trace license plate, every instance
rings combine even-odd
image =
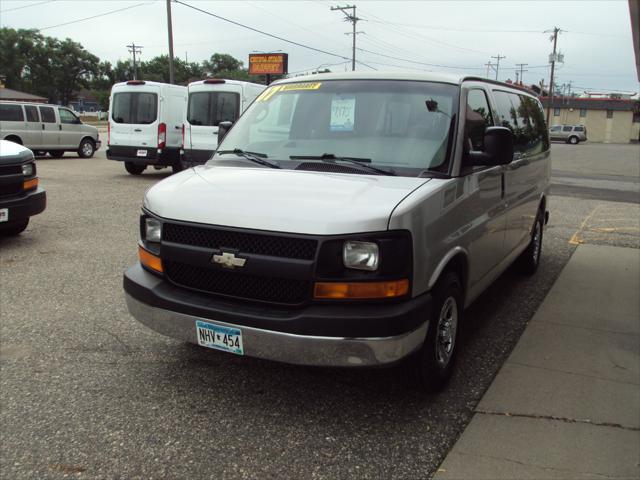
[[[137,150],[137,154],[136,152],[137,157],[146,157],[147,155],[147,150]]]
[[[242,333],[240,329],[225,327],[198,320],[196,322],[196,332],[198,344],[205,347],[229,352],[240,355],[243,355]]]
[[[9,219],[9,209],[7,208],[2,208],[4,209],[0,209],[0,222],[7,222]]]

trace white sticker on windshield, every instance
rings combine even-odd
[[[353,97],[346,97],[334,96],[331,103],[331,108],[330,131],[354,131],[355,113],[355,109],[356,99]]]

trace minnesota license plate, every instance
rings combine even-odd
[[[205,347],[229,352],[240,355],[243,355],[242,333],[240,329],[225,327],[198,320],[196,322],[196,332],[198,344]]]
[[[0,222],[7,222],[9,219],[9,212],[8,208],[3,208],[1,209],[0,210]]]
[[[137,150],[137,154],[136,152],[137,157],[146,157],[147,155],[147,150]]]

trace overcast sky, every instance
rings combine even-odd
[[[357,47],[368,51],[357,51],[356,58],[378,70],[418,70],[464,72],[486,75],[488,61],[496,62],[491,57],[501,54],[499,80],[515,79],[516,63],[526,63],[524,77],[526,83],[549,82],[548,56],[552,48],[548,33],[543,32],[557,26],[563,29],[558,41],[559,51],[565,55],[563,64],[557,70],[557,83],[562,84],[571,81],[575,91],[619,90],[638,91],[638,85],[627,0],[609,0],[600,2],[484,1],[359,1],[353,2],[357,7],[358,25]],[[347,5],[323,0],[252,1],[180,0],[198,8],[272,34],[328,52],[321,53],[283,42],[209,16],[180,4],[172,3],[175,55],[193,61],[201,61],[214,53],[227,53],[247,63],[247,55],[254,51],[281,51],[289,53],[289,71],[294,72],[314,69],[329,64],[333,72],[350,68],[351,37],[344,34],[352,29],[341,12],[329,10],[332,5]],[[45,35],[76,40],[102,60],[114,61],[129,58],[126,45],[132,42],[143,46],[142,61],[168,52],[166,10],[166,0],[0,0],[0,25],[15,28],[37,28]],[[120,9],[125,10],[82,21],[78,20]],[[367,66],[359,64],[357,69],[370,70]]]

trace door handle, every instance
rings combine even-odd
[[[140,132],[143,130],[139,129],[134,129],[135,132]]]
[[[175,126],[174,128],[178,130],[181,130],[182,128],[182,126]]]
[[[58,126],[60,131],[61,129],[62,131],[62,125],[60,124]]]
[[[42,130],[45,130],[45,125],[43,122],[42,126]]]

